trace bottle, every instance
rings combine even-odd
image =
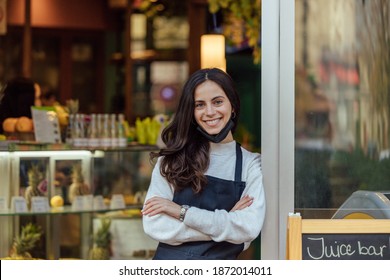
[[[103,117],[103,122],[101,134],[101,144],[102,148],[107,148],[111,146],[110,130],[109,126],[110,122],[109,118],[109,114],[104,114]]]
[[[79,128],[80,142],[80,146],[83,147],[87,147],[88,145],[87,131],[88,127],[87,119],[85,114],[79,114]]]
[[[103,115],[101,114],[97,114],[97,122],[96,124],[97,130],[98,146],[101,147],[102,147],[102,139],[103,131],[102,133],[103,127]]]
[[[117,132],[116,114],[111,114],[110,123],[110,133],[111,143],[111,147],[118,147],[119,145],[118,137]]]
[[[81,119],[80,114],[76,114],[75,117],[74,121],[73,134],[73,145],[76,147],[80,147],[82,146],[81,133],[81,124],[80,126]]]
[[[88,146],[91,148],[95,148],[99,146],[98,130],[97,121],[97,116],[96,114],[92,114],[89,126],[88,139]]]
[[[117,131],[118,141],[119,141],[118,146],[121,147],[126,147],[127,145],[127,139],[125,131],[124,123],[125,121],[123,113],[118,115]]]

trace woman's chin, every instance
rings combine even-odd
[[[210,135],[216,135],[222,130],[219,128],[212,128],[206,127],[208,128],[202,127],[204,131],[205,131]]]

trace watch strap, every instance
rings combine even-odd
[[[187,210],[191,207],[187,205],[182,205],[181,208],[179,218],[180,221],[183,221],[185,217]]]

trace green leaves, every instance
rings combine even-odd
[[[229,42],[238,45],[247,40],[248,45],[253,49],[253,58],[254,64],[259,64],[261,59],[260,54],[260,48],[259,44],[260,38],[260,30],[261,8],[261,0],[208,0],[210,13],[216,13],[221,10],[224,16],[225,21],[224,34]],[[240,22],[245,31],[244,36],[241,36],[241,40],[237,40],[237,28],[232,27],[233,24],[237,25],[237,21]],[[228,40],[234,36],[235,40]]]
[[[35,247],[36,243],[38,242],[41,237],[42,233],[41,228],[37,225],[30,223],[25,226],[21,229],[21,234],[15,238],[14,243],[14,247],[17,255],[22,255],[28,252]]]
[[[107,248],[109,246],[111,239],[110,227],[111,225],[111,219],[107,218],[102,218],[101,221],[101,225],[99,229],[97,231],[94,236],[94,243],[95,243],[97,247],[103,248]]]

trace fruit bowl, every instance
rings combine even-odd
[[[35,137],[34,132],[4,132],[5,137],[6,135],[7,140],[12,140],[29,141],[35,141]]]

